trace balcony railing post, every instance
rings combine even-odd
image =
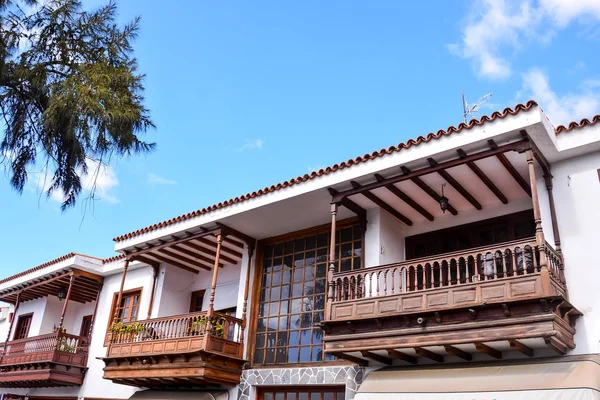
[[[118,322],[119,314],[119,310],[122,298],[122,295],[127,272],[129,266],[130,260],[128,257],[125,261],[122,278],[120,285],[120,288],[117,297],[117,301],[115,307],[115,313],[113,317],[113,322]]]
[[[8,342],[10,339],[11,334],[15,319],[17,318],[17,312],[19,307],[20,301],[21,292],[18,292],[16,298],[14,311],[13,309],[13,316],[10,322],[7,334],[2,353],[2,356],[4,356],[6,352]]]
[[[555,247],[555,249],[562,257],[560,234],[557,219],[555,206],[553,194],[553,190],[552,175],[548,172],[544,174],[545,185],[547,189],[549,200],[549,205],[551,217]]]
[[[242,310],[242,323],[240,329],[240,336],[241,350],[239,350],[243,353],[239,356],[243,357],[245,333],[245,329],[247,324],[247,305],[249,293],[249,289],[251,265],[252,258],[254,251],[254,246],[247,246],[247,261],[245,282],[244,293],[243,305]]]
[[[336,255],[335,249],[336,245],[336,218],[338,209],[338,205],[335,203],[331,203],[331,229],[330,244],[329,261],[327,283],[328,288],[327,291],[328,294],[327,299],[327,306],[325,312],[325,316],[327,320],[329,311],[334,298],[334,282],[333,275],[335,271]]]
[[[222,242],[222,234],[218,232],[217,237],[217,246],[214,265],[210,296],[209,302],[208,313],[209,321],[212,316],[214,312],[214,304],[218,274],[219,265]]]
[[[544,293],[550,293],[550,286],[548,265],[545,250],[546,243],[542,227],[542,223],[539,199],[537,183],[535,171],[534,158],[533,152],[531,149],[526,152],[530,181],[534,215],[535,223],[536,241],[539,253],[539,264],[542,276],[546,278],[542,280],[542,284]],[[533,256],[533,260],[535,260],[535,253]]]

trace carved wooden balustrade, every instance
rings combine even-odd
[[[112,335],[104,361],[106,365],[104,378],[119,383],[137,386],[154,386],[171,385],[186,386],[203,385],[208,383],[229,384],[239,381],[243,359],[243,320],[216,312],[210,317],[206,311],[187,314],[156,318],[130,323]]]
[[[408,348],[424,354],[423,346],[449,346],[454,353],[464,354],[451,347],[457,344],[472,344],[507,338],[514,340],[529,338],[541,338],[558,351],[564,352],[573,347],[574,322],[581,314],[568,303],[562,255],[554,250],[549,244],[539,245],[535,238],[530,238],[406,261],[382,266],[333,274],[323,327],[325,331],[325,351],[358,362],[356,355],[366,353],[368,358],[382,360],[382,354],[372,354],[371,350],[388,351],[392,358],[399,358],[398,348]],[[536,321],[541,323],[539,329],[534,328]]]
[[[0,387],[25,387],[81,385],[83,381],[83,375],[86,368],[88,353],[88,338],[64,333],[53,333],[29,338],[10,341],[4,347],[0,361]]]

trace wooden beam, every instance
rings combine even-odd
[[[216,225],[220,227],[224,236],[233,236],[238,239],[242,240],[249,248],[254,248],[256,244],[256,239],[240,231],[223,224],[217,221]]]
[[[179,262],[163,256],[153,253],[151,256],[161,261],[174,266],[185,270],[190,272],[199,273],[200,271],[183,264]]]
[[[137,248],[135,252],[126,252],[129,259],[138,255],[146,254],[152,251],[157,250],[187,241],[193,239],[203,237],[211,234],[214,232],[220,231],[220,228],[216,228],[209,230],[204,230],[204,228],[201,232],[191,235],[192,236],[186,235],[185,237],[175,240],[169,241],[165,241],[159,238],[159,244],[154,245],[150,245],[143,249],[137,250]]]
[[[175,245],[171,247],[171,248],[195,260],[197,260],[202,261],[211,265],[214,263],[214,258],[212,259],[201,254],[196,253],[185,248],[181,247],[183,245]],[[223,266],[222,262],[218,265],[223,268]]]
[[[513,178],[519,185],[530,197],[532,196],[530,184],[523,178],[503,153],[499,153],[495,155],[501,163]],[[492,150],[496,150],[500,148],[491,138],[488,142]]]
[[[500,190],[493,182],[473,161],[466,162],[466,164],[471,170],[488,188],[503,204],[508,204],[508,200],[504,194]],[[462,149],[458,149],[457,151],[461,159],[464,159],[468,157],[466,153]]]
[[[423,216],[432,222],[434,219],[433,215],[431,214],[425,209],[410,197],[407,195],[393,184],[386,184],[385,187],[387,189],[418,212]],[[385,180],[385,178],[379,174],[374,175],[378,182],[381,182]]]
[[[340,359],[343,359],[357,364],[362,366],[366,366],[368,365],[368,361],[362,359],[357,357],[346,354],[342,352],[334,352],[333,355]]]
[[[344,198],[337,203],[342,206],[343,206],[356,214],[362,221],[366,221],[366,210],[348,198]],[[332,197],[337,196],[339,192],[332,188],[327,188]]]
[[[393,360],[389,358],[372,352],[366,351],[361,351],[361,353],[363,357],[371,359],[380,363],[388,365],[392,365]]]
[[[455,356],[467,361],[471,361],[472,359],[472,355],[456,347],[448,345],[445,345],[444,347],[447,353],[451,355]]]
[[[222,252],[226,252],[232,256],[233,256],[240,259],[242,258],[242,253],[230,248],[226,247],[227,246],[222,246],[221,250]],[[216,249],[216,242],[212,242],[212,241],[205,238],[195,238],[193,240],[204,244]],[[228,242],[225,238],[224,241],[225,243],[229,243]],[[187,242],[185,243],[189,243],[191,242]]]
[[[361,192],[362,195],[390,214],[402,222],[409,226],[412,226],[412,221],[381,199],[374,194],[368,191],[364,191],[366,192]],[[356,189],[363,187],[355,181],[350,181],[351,185]]]
[[[478,351],[485,354],[497,359],[501,359],[503,354],[499,351],[495,349],[480,342],[475,342],[477,343],[474,343],[477,350]]]
[[[137,255],[139,256],[134,256],[132,257],[132,261],[134,260],[142,262],[153,267],[158,267],[160,264],[160,262],[153,260],[144,256]]]
[[[550,170],[550,164],[534,142],[531,139],[526,130],[521,130],[520,132],[524,140],[528,141],[534,154],[534,156],[540,165],[544,174],[548,174],[552,177]]]
[[[216,251],[207,248],[191,242],[186,242],[177,246],[185,246],[190,248],[194,250],[208,255],[212,257],[216,257]],[[220,257],[225,263],[236,265],[238,260],[232,258],[221,254]],[[221,250],[223,251],[223,247]]]
[[[415,178],[411,178],[412,182],[414,183],[432,198],[439,203],[441,196],[437,192],[432,189],[422,180],[418,177],[413,177]],[[447,208],[447,210],[452,214],[457,216],[458,212],[449,202]],[[407,167],[403,166],[401,168],[404,174],[404,176],[408,176],[412,173]]]
[[[481,204],[457,181],[452,177],[450,173],[443,169],[436,172],[444,179],[456,190],[470,203],[478,210],[481,210],[482,208]],[[433,167],[437,166],[438,164],[431,156],[428,160],[429,164]]]
[[[416,353],[420,356],[431,359],[431,360],[439,362],[444,362],[444,358],[443,356],[428,350],[421,347],[415,347],[414,349]]]
[[[516,350],[529,357],[533,357],[534,355],[534,350],[531,348],[525,345],[521,342],[513,339],[514,340],[509,340],[510,347]]]
[[[164,248],[157,250],[157,252],[163,254],[181,262],[189,264],[195,267],[207,270],[211,270],[211,267],[205,265],[203,261],[199,260],[193,260],[186,256],[176,253],[169,249]],[[155,252],[151,254],[156,254]],[[218,265],[221,266],[223,265]]]
[[[398,359],[412,364],[416,364],[417,362],[417,358],[413,356],[407,354],[393,349],[388,349],[387,351],[388,355],[392,358]]]
[[[383,186],[386,184],[392,184],[442,170],[454,167],[463,164],[467,161],[475,161],[492,156],[510,151],[515,151],[522,152],[530,148],[529,143],[525,141],[520,141],[518,142],[514,142],[492,149],[469,155],[467,159],[464,160],[458,159],[447,161],[439,164],[435,167],[424,168],[410,173],[406,175],[399,175],[387,178],[381,182],[375,182],[364,186],[360,189],[352,189],[341,192],[331,200],[335,203],[339,203],[343,198],[351,196],[367,190],[372,190]]]

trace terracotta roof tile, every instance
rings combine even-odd
[[[591,120],[585,118],[578,122],[574,121],[570,123],[566,126],[560,125],[555,128],[555,133],[558,134],[562,132],[568,132],[577,129],[582,128],[589,125],[593,125],[600,122],[600,114],[593,116]]]
[[[440,130],[435,133],[430,133],[424,137],[420,136],[415,139],[409,139],[406,143],[402,143],[351,159],[311,173],[301,176],[237,197],[158,223],[152,225],[114,238],[113,241],[118,242],[131,238],[162,228],[239,203],[298,184],[362,163],[409,148],[413,146],[429,142],[454,133],[458,133],[466,129],[470,129],[498,119],[502,119],[510,115],[515,115],[522,111],[527,111],[538,104],[534,100],[530,100],[524,104],[518,104],[513,108],[508,107],[501,111],[495,111],[489,116],[482,116],[479,120],[473,119],[467,123],[461,123],[457,126],[451,126],[445,130]]]
[[[102,262],[104,264],[123,259],[125,259],[126,255],[124,254],[120,254],[115,256],[103,259]]]

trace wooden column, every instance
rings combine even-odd
[[[75,279],[75,275],[71,273],[69,281],[69,285],[64,303],[58,328],[58,333],[61,333],[64,323],[64,319],[67,309],[71,294],[72,290],[73,283]]]
[[[222,235],[220,232],[217,236],[217,246],[214,265],[213,270],[213,274],[209,304],[208,314],[209,318],[213,316],[214,310],[214,302],[216,290],[216,286],[217,282],[220,257],[222,242]]]
[[[103,284],[99,284],[98,289],[98,293],[97,293],[95,301],[96,301],[93,313],[92,314],[90,323],[89,334],[90,342],[95,322],[95,317],[97,312],[99,301],[100,294],[102,290],[103,286]]]
[[[555,249],[558,253],[562,255],[560,235],[558,226],[555,206],[553,194],[553,190],[552,175],[545,173],[544,178],[549,198],[549,204],[551,216],[553,232],[554,239],[555,245]]]
[[[333,275],[335,271],[336,259],[336,254],[335,250],[336,242],[336,218],[338,209],[338,205],[335,203],[331,203],[331,227],[330,246],[329,261],[327,283],[328,288],[327,289],[327,304],[325,312],[325,319],[328,319],[331,305],[333,301],[334,297],[334,286]]]
[[[543,232],[538,190],[536,179],[533,150],[527,150],[526,154],[529,171],[530,182],[533,206],[533,210],[535,223],[536,240],[540,257],[540,263],[542,278],[542,289],[545,294],[550,294],[550,285],[548,265],[545,252],[545,240]],[[533,259],[535,263],[535,255]]]
[[[14,323],[14,322],[17,318],[17,313],[19,306],[20,302],[20,298],[21,292],[18,292],[16,298],[15,307],[13,311],[13,317],[10,323],[8,331],[3,350],[2,355],[4,355],[6,350],[7,344],[10,339],[11,334]]]
[[[155,294],[155,290],[158,277],[159,267],[155,265],[153,267],[152,265],[153,271],[153,282],[151,292],[151,296],[148,308],[147,317],[148,320],[149,318],[150,320],[153,307],[153,305]]]
[[[248,252],[247,268],[245,280],[244,296],[241,319],[242,319],[242,324],[240,332],[240,340],[242,351],[242,355],[243,357],[244,345],[245,333],[245,329],[247,325],[247,305],[249,293],[249,286],[251,274],[250,275],[252,256],[254,251],[254,247],[248,247]]]
[[[122,294],[124,287],[126,276],[130,261],[131,260],[127,259],[125,261],[123,273],[119,292],[117,297],[117,301],[115,305],[115,313],[113,317],[113,322],[117,322],[118,318],[120,304],[122,299]]]

